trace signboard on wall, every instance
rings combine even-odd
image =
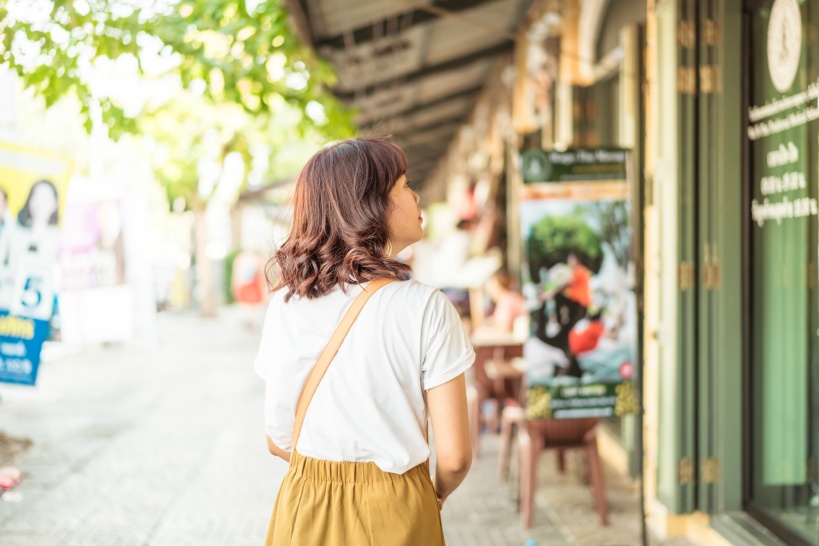
[[[752,496],[760,505],[775,511],[785,508],[775,499],[786,498],[789,486],[806,487],[812,470],[810,460],[817,448],[810,424],[818,388],[811,368],[818,325],[813,288],[817,282],[816,228],[819,204],[816,188],[816,167],[819,108],[819,88],[808,30],[814,28],[815,5],[794,0],[773,0],[753,17],[754,50],[750,53],[761,61],[751,81],[751,97],[747,115],[751,168],[750,237],[751,292],[751,382],[754,386],[750,418],[753,426]]]
[[[55,299],[55,271],[59,250],[59,227],[64,206],[67,183],[71,167],[68,161],[51,155],[0,143],[0,382],[7,382],[33,385],[36,379],[42,345],[48,335]]]
[[[532,157],[557,159],[550,171],[536,178],[530,169],[523,191],[520,215],[525,258],[522,287],[531,313],[531,336],[524,344],[527,381],[527,415],[530,419],[604,417],[633,413],[640,409],[633,380],[637,372],[637,322],[629,183],[626,176],[627,151],[620,148],[563,152],[524,152],[522,160],[524,171]]]
[[[528,184],[535,183],[555,183],[579,181],[584,182],[593,181],[621,181],[626,179],[626,164],[627,150],[612,148],[598,148],[596,149],[570,149],[563,151],[546,151],[538,149],[526,150],[521,155],[521,165],[524,182]]]

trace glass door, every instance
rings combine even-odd
[[[767,0],[747,3],[750,44],[747,62],[749,77],[748,133],[750,202],[750,300],[744,308],[750,313],[749,370],[747,399],[749,443],[746,501],[747,510],[793,544],[819,545],[819,482],[817,476],[819,398],[817,368],[819,353],[819,329],[817,293],[817,248],[819,241],[817,214],[819,132],[819,0]]]

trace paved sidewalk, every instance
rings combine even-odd
[[[259,334],[243,330],[234,309],[225,309],[216,319],[206,320],[191,314],[160,315],[161,344],[156,352],[122,347],[90,349],[43,365],[37,387],[29,388],[0,384],[0,428],[11,435],[32,438],[34,445],[14,462],[30,475],[17,490],[22,496],[20,503],[0,502],[0,542],[4,546],[260,546],[278,487],[287,465],[267,453],[263,438],[263,385],[251,369]],[[443,514],[448,546],[521,545],[531,537],[541,546],[572,544],[639,544],[633,532],[639,520],[624,512],[621,520],[630,522],[623,531],[616,507],[612,509],[614,526],[597,534],[595,524],[588,527],[592,534],[579,535],[563,512],[583,514],[586,488],[567,482],[555,489],[539,487],[535,526],[527,531],[520,530],[513,486],[495,481],[496,438],[488,437],[464,485],[449,499]],[[568,503],[553,499],[551,494],[563,495]],[[586,515],[575,519],[585,525]],[[612,503],[623,500],[614,493]]]
[[[496,464],[499,443],[496,436],[482,438],[480,458],[475,459],[469,474],[461,486],[448,500],[442,513],[442,517],[448,546],[523,546],[528,539],[535,539],[538,546],[559,546],[576,544],[570,536],[549,513],[550,507],[537,502],[533,527],[524,531],[520,526],[520,516],[517,510],[516,489],[512,483],[499,483],[496,478]]]
[[[31,475],[18,489],[24,498],[17,504],[0,502],[0,532],[3,546],[186,546],[258,546],[262,541],[278,485],[287,465],[267,454],[263,438],[263,386],[251,370],[257,335],[244,331],[229,319],[235,315],[231,310],[210,321],[192,315],[160,316],[161,346],[160,351],[138,351],[131,349],[94,349],[44,365],[36,389],[0,385],[2,428],[15,436],[29,436],[35,445],[15,463]]]

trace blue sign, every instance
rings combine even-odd
[[[20,317],[11,315],[5,310],[0,310],[0,382],[14,383],[26,385],[34,385],[40,361],[40,351],[49,331],[49,322],[44,320]]]

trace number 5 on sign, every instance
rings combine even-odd
[[[53,312],[54,294],[52,279],[52,271],[51,267],[43,265],[24,267],[15,280],[10,311],[12,315],[49,321]]]
[[[38,277],[28,277],[25,282],[23,289],[21,300],[20,300],[23,307],[27,309],[35,309],[41,305],[42,297],[43,279]]]

